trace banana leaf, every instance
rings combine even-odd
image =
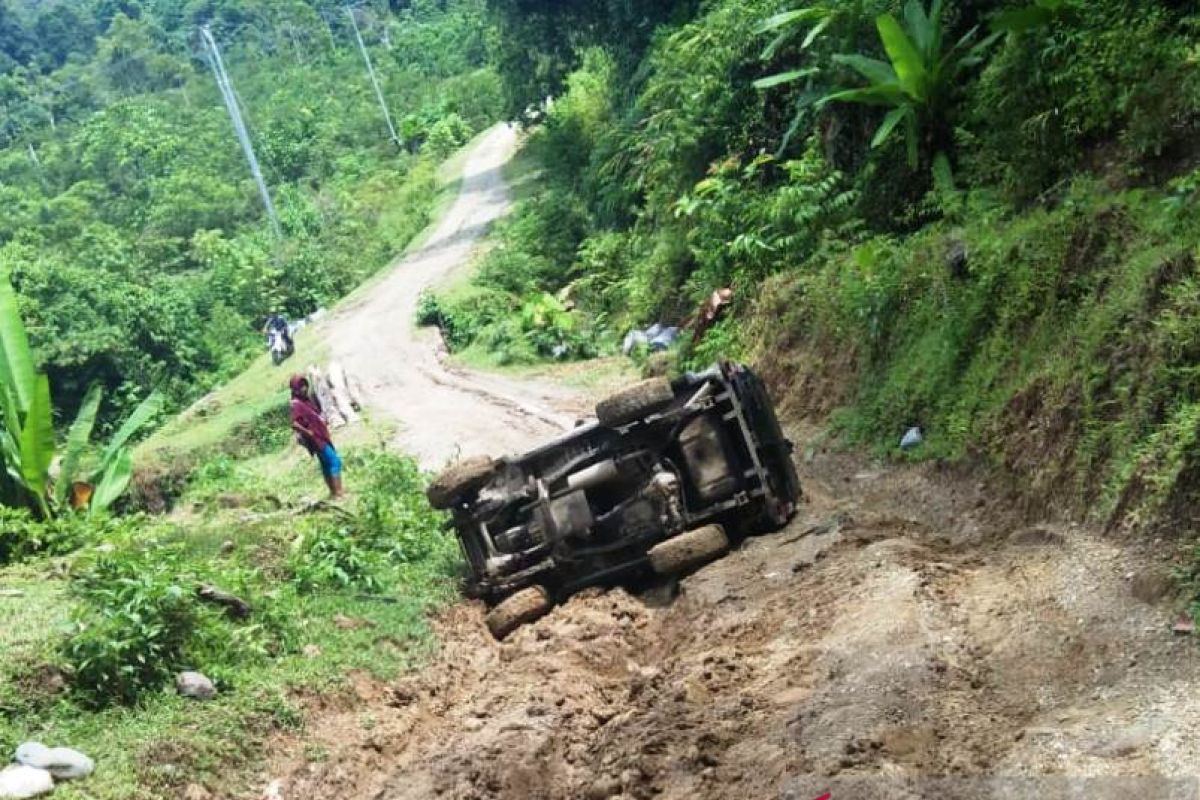
[[[40,375],[36,379],[34,393],[24,421],[20,441],[20,475],[25,488],[36,498],[39,509],[45,517],[50,516],[47,504],[47,481],[49,469],[55,454],[55,442],[48,376]]]
[[[154,391],[141,402],[129,416],[113,436],[106,447],[101,457],[100,465],[97,471],[103,473],[119,455],[132,436],[158,414],[163,405],[163,397],[160,392]]]
[[[20,427],[20,419],[33,401],[36,379],[32,354],[25,329],[19,314],[16,295],[8,279],[4,277],[0,282],[0,392],[3,396],[5,426],[15,434]]]
[[[101,385],[95,384],[90,388],[68,433],[62,461],[62,466],[55,485],[54,495],[56,504],[61,508],[68,499],[79,465],[80,458],[87,445],[93,430],[102,394]]]
[[[129,483],[132,476],[132,451],[128,448],[121,448],[113,456],[97,482],[91,498],[90,512],[104,511],[123,494]]]
[[[887,13],[878,17],[876,21],[879,34],[897,76],[899,84],[909,96],[915,100],[922,102],[928,99],[928,74],[924,58],[895,18]]]

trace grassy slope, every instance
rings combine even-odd
[[[970,460],[987,465],[1005,478],[1036,514],[1056,508],[1135,528],[1154,522],[1170,523],[1194,501],[1200,392],[1193,351],[1200,311],[1196,259],[1200,228],[1194,208],[1178,207],[1162,191],[1115,191],[1082,179],[1056,209],[1033,209],[1005,217],[978,214],[953,225],[942,223],[905,239],[877,240],[801,272],[779,275],[764,292],[747,339],[757,345],[779,394],[792,409],[821,419],[833,411],[833,423],[849,441],[891,455],[907,426],[922,425],[927,442],[914,456]],[[966,243],[966,267],[955,270],[944,256],[952,240]]]
[[[396,567],[390,581],[397,589],[382,599],[354,591],[330,591],[271,600],[272,612],[304,620],[304,639],[276,657],[238,667],[220,676],[230,688],[215,701],[201,705],[179,698],[170,688],[146,698],[140,706],[88,713],[48,692],[55,678],[41,667],[54,661],[54,648],[69,625],[70,600],[62,577],[72,558],[0,568],[0,587],[23,593],[0,598],[0,751],[28,739],[75,746],[97,759],[97,773],[84,783],[59,787],[56,797],[107,799],[174,796],[186,782],[200,782],[229,793],[251,777],[264,738],[279,728],[304,724],[298,694],[333,693],[346,689],[348,676],[356,670],[384,679],[412,666],[432,647],[425,620],[429,608],[456,595],[443,563]],[[285,401],[284,376],[327,358],[315,330],[298,334],[297,356],[278,369],[263,355],[243,373],[166,424],[137,449],[136,459],[142,470],[171,472],[188,480],[171,517],[147,519],[136,537],[180,542],[196,564],[242,564],[261,570],[268,587],[287,556],[295,534],[296,510],[318,492],[321,483],[310,459],[271,429]],[[434,219],[443,214],[459,191],[466,149],[446,162],[440,172]],[[339,437],[353,460],[358,445],[386,438],[380,427],[366,423]],[[347,630],[333,624],[336,615],[367,620],[371,626]],[[259,447],[245,440],[261,434],[269,441]],[[305,656],[304,645],[313,645],[321,655]]]

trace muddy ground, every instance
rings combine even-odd
[[[856,456],[821,451],[814,431],[794,429],[807,499],[798,517],[782,531],[748,540],[735,552],[673,585],[586,592],[499,644],[486,633],[481,606],[460,603],[436,621],[442,652],[431,666],[387,687],[353,675],[358,699],[311,710],[305,731],[278,739],[261,782],[271,800],[343,800],[645,798],[875,798],[1190,798],[1200,798],[1200,668],[1194,640],[1171,633],[1176,611],[1168,569],[1178,547],[1172,542],[1114,540],[1086,527],[1033,523],[972,478],[928,466],[878,466]],[[501,168],[514,147],[514,133],[501,127],[485,137],[468,164],[462,194],[429,243],[335,313],[326,327],[333,352],[364,387],[370,410],[399,422],[398,444],[434,468],[454,454],[519,450],[563,430],[587,403],[565,389],[458,370],[437,355],[436,338],[415,331],[411,322],[420,288],[443,282],[470,261],[479,236],[510,206]]]
[[[671,586],[587,592],[500,643],[490,640],[478,605],[457,605],[436,622],[444,651],[431,667],[392,686],[361,686],[361,703],[320,716],[271,768],[286,798],[413,800],[420,798],[815,798],[832,791],[834,798],[1196,798],[1200,727],[1199,671],[1193,639],[1174,636],[1163,545],[1138,549],[1075,526],[1025,524],[971,481],[928,466],[866,468],[852,455],[818,454],[802,469],[808,500],[802,512],[784,531],[747,540],[737,551]],[[326,755],[310,764],[299,742]]]

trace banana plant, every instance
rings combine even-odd
[[[20,317],[15,292],[7,279],[0,279],[0,466],[4,467],[0,481],[0,500],[9,505],[30,505],[44,518],[50,518],[54,512],[68,507],[72,487],[80,483],[76,479],[92,433],[102,394],[99,385],[89,389],[65,439],[57,479],[51,481],[51,468],[58,454],[48,376],[36,371],[27,333]],[[132,458],[128,440],[161,409],[162,397],[155,391],[141,403],[119,429],[102,453],[96,467],[83,483],[91,487],[89,509],[104,510],[127,488],[131,476]]]
[[[868,82],[868,86],[842,89],[831,93],[818,101],[818,108],[836,102],[858,103],[891,108],[873,136],[872,147],[881,147],[899,127],[905,132],[909,167],[915,168],[919,162],[922,124],[942,122],[952,92],[963,71],[982,62],[987,50],[1001,34],[996,33],[977,42],[978,28],[973,28],[950,47],[945,46],[942,22],[943,0],[933,0],[927,12],[920,0],[909,0],[904,9],[903,24],[889,13],[877,16],[876,25],[888,62],[859,54],[842,54],[834,56],[835,61],[854,70]],[[945,154],[939,152],[934,159],[944,168],[949,165]]]

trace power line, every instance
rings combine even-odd
[[[392,140],[399,148],[403,149],[403,143],[397,134],[384,96],[374,70],[372,62],[361,35],[353,9],[347,6],[345,10],[351,21],[359,49],[366,65],[369,76],[380,106]]]
[[[200,33],[209,50],[210,61],[219,88],[234,126],[237,137],[242,147],[255,182],[259,190],[273,232],[278,240],[282,238],[282,231],[277,214],[247,131],[235,96],[221,57],[220,52],[208,26],[203,26]]]

